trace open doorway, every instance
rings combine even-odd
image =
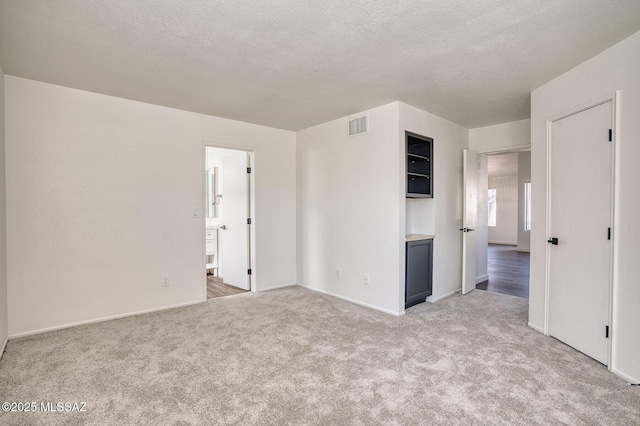
[[[531,226],[531,156],[529,151],[479,155],[478,204],[478,239],[476,288],[519,297],[529,298],[529,237]]]
[[[251,252],[251,161],[251,153],[239,150],[209,146],[205,146],[205,258],[204,267],[206,271],[206,294],[208,299],[233,295],[250,291],[252,287]]]

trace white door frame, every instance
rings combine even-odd
[[[596,98],[551,117],[546,120],[545,175],[546,182],[545,229],[545,239],[550,238],[550,203],[551,191],[550,182],[551,129],[553,123],[560,120],[608,102],[612,103],[612,121],[611,192],[610,204],[612,225],[610,258],[609,299],[609,321],[610,327],[608,356],[609,360],[607,368],[613,371],[615,361],[614,342],[616,335],[615,311],[616,305],[614,301],[617,294],[617,276],[616,272],[617,252],[617,196],[616,192],[618,163],[617,154],[617,130],[619,126],[619,92],[617,91]],[[550,259],[550,247],[547,243],[545,256],[544,309],[544,317],[543,330],[545,335],[549,335]]]
[[[256,154],[255,149],[251,147],[232,145],[209,141],[203,141],[202,148],[202,171],[206,170],[207,164],[206,151],[207,147],[218,148],[247,152],[249,157],[249,166],[251,169],[249,176],[249,188],[248,192],[249,202],[249,215],[252,219],[252,223],[249,227],[248,233],[249,237],[248,242],[249,253],[248,258],[248,267],[253,271],[249,277],[250,283],[250,291],[255,292],[259,290],[257,277],[256,258],[256,226],[258,214],[255,207],[256,191]],[[203,289],[203,301],[207,302],[207,276],[204,267],[206,263],[206,242],[205,238],[206,226],[206,178],[205,173],[201,173],[202,177],[202,186],[201,190],[202,198],[202,210],[201,232],[202,260],[201,264]]]
[[[531,151],[531,144],[523,144],[519,145],[516,145],[503,148],[497,148],[474,151],[479,155],[498,155],[502,154],[513,153],[526,152]],[[529,282],[529,288],[530,286],[530,280]]]

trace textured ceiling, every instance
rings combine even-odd
[[[640,29],[640,0],[396,0],[392,1],[326,0],[321,2],[240,0],[230,1],[192,0],[0,0],[0,61],[6,74],[167,106],[287,129],[296,130],[398,100],[471,128],[529,117],[529,92]]]

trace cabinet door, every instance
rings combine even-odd
[[[211,255],[215,254],[215,244],[214,240],[206,240],[206,255]]]
[[[432,240],[422,240],[418,241],[406,242],[406,282],[405,307],[409,307],[419,303],[424,302],[426,298],[432,294]]]

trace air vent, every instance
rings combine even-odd
[[[363,116],[349,121],[349,136],[365,133],[367,132],[368,126],[367,116]]]

